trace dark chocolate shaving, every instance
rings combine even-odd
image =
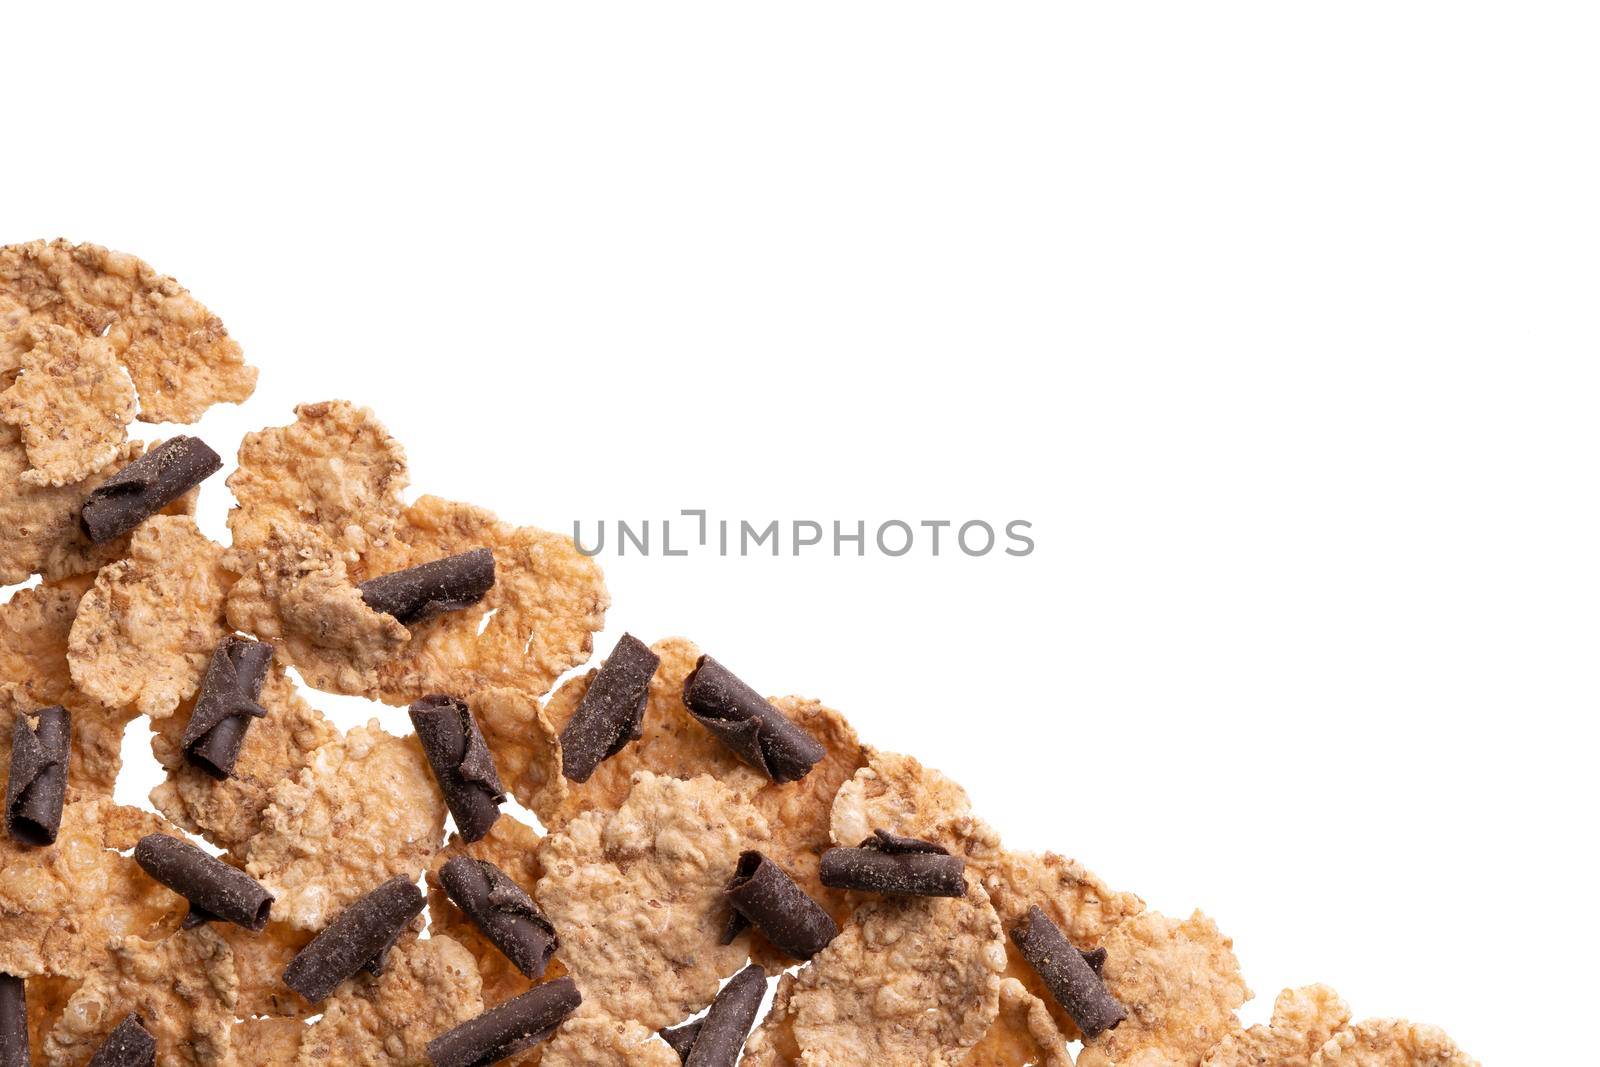
[[[54,706],[31,713],[18,714],[14,722],[12,750],[5,800],[5,827],[11,838],[24,845],[43,846],[54,844],[59,829],[65,793],[71,742],[71,716],[63,707]]]
[[[221,469],[222,459],[199,438],[176,436],[160,444],[113,475],[89,494],[81,510],[80,525],[90,540],[98,545],[127,533]]]
[[[537,986],[462,1024],[429,1042],[426,1053],[435,1067],[486,1067],[527,1049],[549,1037],[563,1021],[579,1007],[583,999],[571,977],[564,977]]]
[[[659,663],[659,657],[647,645],[625,633],[591,682],[577,710],[560,734],[563,775],[570,780],[581,784],[590,778],[599,764],[642,736],[642,722],[647,702],[650,682]]]
[[[283,981],[313,1005],[321,1003],[344,981],[365,967],[377,974],[384,958],[411,921],[422,912],[425,901],[417,886],[403,876],[397,876],[379,886],[347,908],[296,955],[284,972]]]
[[[1084,953],[1073,947],[1061,931],[1038,906],[1032,906],[1023,923],[1009,932],[1012,941],[1043,982],[1050,994],[1075,1022],[1086,1038],[1092,1038],[1116,1026],[1126,1018],[1126,1009],[1107,990],[1089,959],[1096,952]]]
[[[735,1067],[766,990],[767,974],[761,966],[752,963],[730,979],[719,992],[706,1015],[701,1019],[670,1030],[659,1031],[660,1036],[675,1050],[686,1067]]]
[[[482,732],[465,701],[445,695],[429,695],[411,704],[409,713],[419,740],[463,840],[473,842],[485,837],[500,814],[499,807],[506,795]]]
[[[1103,975],[1103,968],[1109,952],[1102,946],[1091,950],[1080,950],[1080,954],[1097,976]]]
[[[374,578],[360,584],[358,588],[365,603],[374,610],[388,614],[407,627],[449,612],[463,609],[481,601],[495,583],[495,562],[490,548],[480,548]]]
[[[0,1067],[30,1067],[30,1050],[25,979],[0,972]]]
[[[156,1040],[144,1027],[143,1021],[137,1014],[129,1013],[113,1030],[89,1061],[88,1067],[154,1067],[157,1049]]]
[[[190,927],[214,920],[227,921],[255,932],[266,927],[274,898],[265,888],[243,871],[214,858],[192,844],[172,836],[157,833],[144,836],[134,848],[134,858],[141,868],[154,879],[186,898],[192,907],[184,926]]]
[[[821,856],[819,876],[823,885],[832,888],[886,894],[937,897],[960,897],[965,895],[964,861],[935,843],[893,834],[880,829],[856,848],[831,848]]]
[[[822,745],[709,655],[702,656],[684,682],[683,701],[690,713],[738,757],[779,783],[801,780],[827,753]]]
[[[674,1028],[668,1028],[657,1031],[659,1035],[679,1056],[681,1061],[686,1062],[694,1045],[695,1041],[704,1025],[704,1019],[691,1021]]]
[[[506,874],[493,864],[465,856],[457,856],[442,866],[439,877],[446,894],[474,923],[495,946],[526,976],[536,980],[542,977],[559,945],[555,929],[530,896]]]
[[[728,945],[748,924],[757,927],[776,948],[795,959],[808,960],[829,943],[838,933],[837,925],[828,913],[801,889],[780,866],[756,850],[741,853],[734,877],[727,887],[727,894],[734,911],[721,942]]]
[[[266,709],[257,702],[274,653],[273,645],[230,634],[216,648],[202,682],[198,698],[182,738],[182,747],[189,761],[218,780],[231,777],[252,718],[266,717]]]

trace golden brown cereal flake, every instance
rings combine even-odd
[[[1480,1067],[1478,1061],[1460,1050],[1445,1033],[1437,1028],[1394,1019],[1378,1019],[1361,1022],[1336,1034],[1310,1058],[1311,1067]]]
[[[280,661],[298,668],[308,685],[330,692],[365,694],[378,687],[377,667],[409,641],[409,632],[392,617],[369,608],[348,575],[346,563],[320,535],[300,529],[289,534],[276,530],[260,551],[232,550],[224,557],[224,565],[241,576],[229,593],[226,610],[229,625],[275,644]]]
[[[420,1067],[429,1063],[425,1050],[429,1040],[484,1011],[480,980],[471,954],[450,937],[437,936],[396,947],[390,954],[382,974],[376,977],[362,973],[340,986],[324,1007],[324,1014],[304,1032],[297,1063],[302,1067],[336,1064],[354,1067]]]
[[[563,1023],[542,1048],[541,1067],[680,1067],[681,1061],[675,1052],[652,1030],[635,1021],[620,1021],[609,1017],[586,1000],[576,1013]]]
[[[266,717],[251,720],[231,778],[219,781],[189,762],[182,749],[182,739],[192,708],[158,721],[152,741],[153,752],[169,776],[149,794],[152,804],[175,823],[226,850],[238,849],[263,829],[262,817],[274,790],[281,782],[295,777],[312,762],[314,752],[339,738],[338,731],[324,716],[306,703],[280,666],[274,665],[266,676],[259,702],[268,712]]]
[[[29,466],[18,430],[0,422],[0,500],[0,528],[7,535],[0,538],[0,584],[17,584],[38,573],[51,580],[89,573],[127,554],[128,535],[98,546],[91,543],[78,524],[83,503],[91,491],[116,471],[144,453],[144,442],[127,441],[107,467],[84,481],[60,487],[27,485],[20,478]],[[196,489],[166,508],[165,514],[188,514],[193,512]]]
[[[1117,892],[1077,861],[1051,853],[1001,852],[996,858],[980,862],[984,884],[1007,930],[1022,921],[1031,906],[1038,904],[1071,941],[1085,949],[1099,946],[1114,928],[1143,911],[1143,902],[1134,894]]]
[[[194,696],[216,646],[228,632],[222,614],[231,577],[221,568],[222,548],[201,533],[192,518],[159,516],[147,520],[131,535],[130,558],[104,567],[79,605],[69,642],[68,658],[75,683],[90,696],[111,707],[132,707],[156,720],[170,715],[182,701]]]
[[[297,406],[295,423],[247,434],[239,450],[239,468],[226,482],[239,501],[228,518],[236,549],[254,551],[270,548],[275,532],[306,530],[325,542],[345,564],[355,563],[369,548],[386,543],[392,537],[403,505],[401,494],[408,480],[404,450],[369,410],[343,401],[327,401]]]
[[[283,983],[282,974],[295,955],[313,938],[315,932],[296,929],[283,922],[273,920],[262,931],[251,931],[227,922],[212,923],[211,927],[231,948],[240,985],[239,1015],[266,1015],[298,1017],[310,1013],[306,1002]],[[220,859],[234,866],[240,866],[234,857],[224,854]]]
[[[1202,1060],[1203,1067],[1309,1067],[1312,1055],[1351,1019],[1349,1008],[1334,990],[1324,985],[1314,985],[1296,989],[1283,990],[1277,998],[1269,1025],[1237,1030],[1223,1038]]]
[[[130,1012],[138,1013],[157,1042],[157,1063],[162,1067],[212,1067],[237,1063],[231,1039],[238,1000],[239,982],[230,947],[210,926],[200,926],[154,942],[135,937],[115,937],[109,942],[107,960],[90,974],[68,1002],[63,1015],[44,1042],[44,1062],[51,1067],[74,1067],[86,1063],[111,1030]]]
[[[447,935],[457,941],[475,958],[486,1004],[495,1005],[532,988],[533,981],[524,976],[450,899],[438,883],[438,873],[444,864],[460,854],[494,864],[532,896],[543,871],[538,858],[539,832],[508,814],[501,814],[486,837],[467,845],[456,834],[434,859],[428,873],[428,903],[431,935]],[[565,970],[558,961],[552,961],[543,980],[556,978]]]
[[[72,717],[72,742],[68,768],[66,802],[72,803],[111,797],[121,765],[121,745],[124,731],[133,714],[123,711],[112,711],[80,695],[71,695],[53,702],[68,707]],[[46,705],[34,699],[25,687],[12,682],[0,681],[0,767],[9,766],[15,718],[19,715],[31,716]]]
[[[13,309],[26,309],[26,315],[0,313],[0,326],[11,334],[0,338],[0,350],[19,345],[16,333],[49,324],[65,327],[88,339],[102,335],[131,377],[140,399],[140,419],[147,422],[194,422],[212,403],[244,401],[254,390],[257,370],[244,364],[241,352],[220,321],[173,279],[161,275],[135,257],[88,244],[74,246],[60,240],[8,246],[0,250],[0,289]]]
[[[273,916],[301,929],[320,929],[345,907],[393,875],[419,876],[441,843],[446,811],[416,737],[398,738],[381,730],[376,719],[313,752],[309,767],[271,789],[271,802],[262,815],[262,830],[240,849],[248,872],[276,896]]]
[[[234,1023],[232,1034],[232,1045],[237,1052],[236,1059],[253,1067],[295,1067],[302,1039],[308,1027],[304,1021],[296,1018],[266,1017],[246,1017]]]
[[[1241,977],[1230,939],[1222,935],[1211,920],[1198,912],[1182,923],[1155,912],[1145,912],[1115,927],[1103,942],[1108,954],[1102,973],[1107,989],[1126,1007],[1129,1016],[1118,1027],[1086,1042],[1078,1067],[1125,1067],[1149,1064],[1197,1064],[1211,1047],[1239,1026],[1234,1011],[1252,995]]]
[[[615,813],[587,812],[541,842],[540,859],[545,873],[536,886],[536,898],[558,932],[561,956],[588,1001],[613,1018],[635,1020],[651,1029],[673,1024],[709,1005],[723,980],[747,962],[748,933],[726,946],[717,944],[729,915],[723,892],[742,850],[761,847],[768,838],[768,826],[756,810],[712,777],[702,776],[686,781],[639,772],[633,792]]]
[[[112,462],[127,437],[126,428],[137,412],[137,401],[132,383],[105,339],[84,338],[62,327],[49,327],[35,335],[32,347],[21,357],[20,372],[11,387],[0,395],[0,419],[18,428],[32,469],[20,475],[24,484],[60,486],[80,481]]]
[[[964,789],[939,771],[926,767],[912,757],[868,748],[864,766],[840,787],[831,807],[831,836],[833,843],[850,848],[880,829],[937,842],[954,852],[970,859],[998,850],[998,838],[982,824],[971,820],[971,802]]]
[[[558,829],[577,813],[576,790],[582,788],[564,777],[557,728],[535,698],[517,689],[499,688],[475,693],[467,700],[495,756],[497,769],[506,788],[548,828]]]
[[[785,983],[784,1001],[753,1034],[747,1046],[747,1060],[758,1067],[795,1062],[815,1067],[873,1064],[888,1067],[916,1067],[960,1064],[989,1030],[999,1008],[1000,976],[1006,964],[1005,935],[983,889],[970,880],[966,898],[881,898],[862,904],[833,942]]]
[[[26,979],[26,991],[30,1046],[35,1049],[41,1048],[50,1031],[61,1017],[71,996],[82,984],[80,980],[53,976],[36,976]]]
[[[175,928],[188,909],[185,900],[148,878],[131,858],[120,854],[147,833],[178,831],[156,815],[101,800],[66,805],[55,846],[34,849],[0,837],[0,972],[21,976],[52,975],[83,979],[102,956],[109,939],[124,935],[155,936]]]
[[[1052,1016],[1046,1001],[1035,995],[1016,977],[1005,977],[1000,982],[998,1015],[985,1036],[961,1062],[964,1067],[1023,1067],[1031,1064],[1043,1067],[1072,1067],[1072,1059],[1060,1026]]]
[[[478,548],[490,548],[495,558],[496,583],[479,604],[412,625],[409,642],[378,668],[377,700],[404,705],[431,692],[468,693],[494,687],[515,687],[534,695],[544,695],[562,673],[585,662],[592,650],[593,634],[602,629],[609,600],[598,566],[579,552],[570,537],[501,522],[486,510],[425,495],[405,511],[396,541],[372,551],[363,562],[366,578],[392,572]]]
[[[63,703],[78,692],[72,682],[66,654],[68,639],[79,601],[88,586],[84,579],[74,579],[60,584],[46,583],[17,591],[0,609],[0,678],[23,687],[29,696],[41,706]]]

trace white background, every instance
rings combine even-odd
[[[192,7],[161,22],[147,6],[9,13],[0,241],[63,236],[133,251],[181,280],[223,317],[263,376],[248,407],[213,411],[198,432],[230,456],[244,429],[289,421],[294,402],[344,396],[372,406],[409,447],[414,486],[554,528],[703,507],[730,519],[1030,519],[1038,547],[1030,557],[606,559],[614,604],[601,652],[621,633],[690,635],[762,690],[813,694],[846,711],[872,743],[913,752],[957,777],[1015,845],[1062,850],[1174,915],[1201,906],[1233,935],[1262,1019],[1281,986],[1327,980],[1363,1015],[1404,1014],[1443,1025],[1485,1063],[1572,1062],[1595,987],[1594,765],[1600,510],[1596,502],[1597,24],[1586,4],[1381,3],[1097,5],[668,5],[406,14],[272,6],[255,18]],[[211,488],[204,524],[221,537],[225,500]]]

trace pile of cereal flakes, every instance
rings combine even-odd
[[[213,403],[245,401],[256,378],[220,321],[174,281],[129,255],[53,241],[0,249],[0,584],[37,580],[0,605],[0,766],[8,771],[0,894],[0,1065],[419,1065],[973,1065],[1377,1067],[1474,1064],[1437,1029],[1395,1020],[1358,1021],[1324,985],[1282,992],[1269,1025],[1243,1028],[1234,1012],[1250,997],[1229,939],[1203,914],[1169,919],[1062,855],[1010,851],[956,782],[910,757],[865,745],[840,713],[807,698],[765,698],[685,639],[621,640],[599,668],[551,688],[589,658],[610,600],[597,567],[565,537],[508,523],[475,506],[426,495],[405,505],[406,454],[370,411],[339,400],[301,405],[292,424],[248,434],[239,450],[228,545],[212,542],[192,521],[196,492],[223,463],[203,441],[181,435],[149,448],[127,437],[130,421],[193,422]],[[113,802],[124,727],[146,715],[166,778],[150,795],[154,813]],[[343,733],[306,701],[289,670],[314,689],[408,707],[413,730],[393,733],[377,720]],[[499,810],[509,793],[538,818],[538,828]]]

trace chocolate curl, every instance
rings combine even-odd
[[[690,713],[740,759],[766,774],[772,780],[780,783],[801,780],[826,754],[827,749],[709,655],[702,656],[684,682],[683,700]]]
[[[26,998],[25,979],[0,972],[0,1067],[30,1067],[30,1050]]]
[[[1106,989],[1089,957],[1098,955],[1098,962],[1104,964],[1104,952],[1083,953],[1073,947],[1058,927],[1036,905],[1031,907],[1024,922],[1009,933],[1012,941],[1042,980],[1050,994],[1075,1022],[1086,1038],[1092,1038],[1116,1026],[1126,1018],[1126,1010]]]
[[[284,972],[283,981],[313,1005],[321,1003],[344,981],[363,969],[375,974],[380,973],[388,953],[410,922],[422,912],[425,901],[417,886],[402,876],[396,876],[378,887],[346,909],[296,955]]]
[[[582,997],[571,977],[564,977],[536,987],[455,1028],[432,1040],[427,1047],[427,1054],[434,1067],[487,1067],[545,1040],[582,1003]]]
[[[642,722],[647,702],[650,682],[659,663],[659,657],[647,645],[625,633],[591,682],[579,707],[560,735],[563,775],[571,781],[582,783],[590,778],[599,764],[642,736]]]
[[[182,747],[189,761],[219,781],[231,777],[252,718],[265,717],[268,711],[257,702],[274,653],[273,645],[230,634],[215,650],[201,685],[200,693],[182,738]]]
[[[157,1049],[155,1039],[145,1028],[139,1015],[131,1012],[123,1019],[102,1044],[88,1063],[88,1067],[154,1067]]]
[[[71,716],[63,707],[54,706],[29,714],[19,714],[14,721],[12,750],[6,793],[5,821],[8,834],[19,843],[35,846],[54,844],[59,829],[64,799],[71,742]]]
[[[935,843],[899,836],[880,829],[856,848],[830,848],[821,857],[819,876],[823,885],[832,888],[887,894],[935,897],[961,897],[965,895],[964,861]]]
[[[451,611],[459,610],[480,602],[495,583],[495,562],[490,548],[480,548],[371,579],[357,586],[362,598],[373,610],[388,614],[407,627]]]
[[[659,1031],[660,1036],[675,1050],[686,1067],[734,1067],[766,991],[767,974],[761,966],[752,963],[730,979],[718,993],[705,1017],[672,1030]]]
[[[506,795],[482,732],[465,701],[445,695],[429,695],[411,704],[409,713],[419,740],[463,840],[470,842],[479,840],[487,834],[500,814],[499,807]]]
[[[135,846],[134,859],[152,878],[183,896],[191,903],[190,912],[183,925],[187,928],[215,920],[227,921],[251,931],[260,931],[267,925],[274,897],[246,873],[213,857],[191,844],[173,836],[157,833],[144,836]]]
[[[526,976],[536,980],[542,977],[558,947],[555,929],[529,895],[494,864],[460,855],[444,864],[440,872],[440,881],[449,899],[462,909],[491,942]]]
[[[129,532],[220,469],[223,460],[199,438],[176,436],[164,442],[117,472],[89,494],[81,510],[80,525],[92,543],[101,544]]]
[[[734,877],[726,889],[734,912],[721,941],[728,945],[746,926],[754,924],[779,951],[799,960],[808,960],[829,943],[838,933],[837,925],[824,909],[805,893],[781,867],[758,851],[746,851],[741,854]]]

